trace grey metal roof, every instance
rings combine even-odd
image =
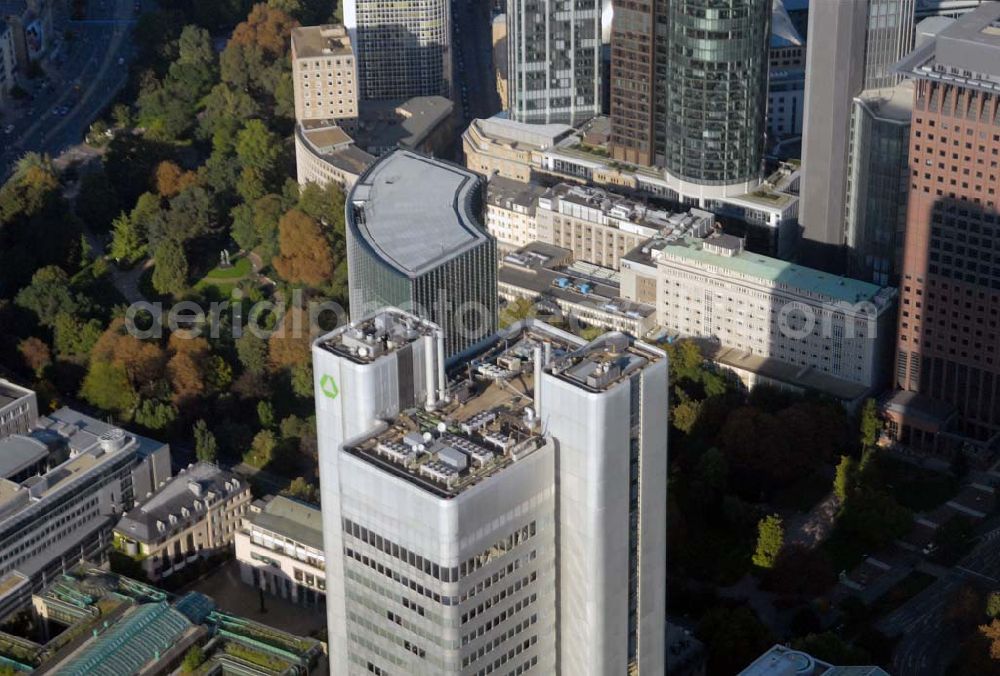
[[[917,78],[938,80],[992,92],[1000,92],[1000,2],[987,2],[948,25],[937,24],[941,30],[924,42],[895,66],[896,71]]]
[[[26,468],[35,464],[47,457],[49,453],[49,447],[40,440],[20,435],[13,435],[0,440],[0,477],[7,478],[17,474]]]
[[[248,516],[249,521],[261,528],[283,536],[313,548],[323,549],[321,512],[319,508],[300,501],[281,496],[275,496],[269,500],[261,512]]]
[[[149,499],[124,515],[116,526],[116,530],[130,537],[143,542],[155,540],[175,531],[188,527],[192,521],[200,520],[207,510],[195,507],[196,500],[203,504],[210,491],[218,497],[225,496],[244,489],[245,485],[232,474],[209,463],[199,462],[171,479]],[[163,523],[165,531],[159,532],[157,522]],[[236,486],[232,491],[226,488],[226,482]],[[188,510],[189,516],[184,516],[182,509]],[[175,516],[176,523],[171,523],[170,516]]]
[[[481,224],[482,205],[479,187],[482,180],[477,174],[455,164],[424,156],[408,150],[398,149],[382,157],[355,183],[348,201],[348,224],[355,232],[385,263],[412,279],[477,246],[488,242],[489,236]]]

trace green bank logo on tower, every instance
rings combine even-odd
[[[325,374],[321,377],[320,384],[320,389],[325,396],[330,399],[335,399],[339,394],[339,389],[333,377],[329,374]]]

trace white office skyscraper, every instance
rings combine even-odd
[[[507,7],[508,85],[508,110],[511,118],[520,122],[578,124],[601,113],[601,0],[579,0],[569,3],[558,0],[510,0]]]
[[[332,674],[540,674],[607,675],[664,673],[667,447],[666,435],[667,363],[662,352],[614,332],[590,343],[540,323],[510,328],[465,365],[445,375],[442,333],[435,325],[389,308],[318,339],[313,348],[318,423]]]

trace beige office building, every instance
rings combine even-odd
[[[301,122],[308,120],[323,120],[337,123],[347,127],[352,127],[358,116],[357,68],[350,38],[344,27],[339,25],[298,27],[292,30],[291,49],[296,119]]]
[[[537,200],[545,193],[544,187],[531,183],[525,183],[497,176],[490,181],[487,187],[486,224],[488,230],[497,239],[498,247],[506,253],[525,246],[537,240],[536,215]]]
[[[538,199],[536,211],[536,237],[539,241],[568,249],[573,252],[574,259],[614,270],[619,270],[621,257],[644,242],[688,218],[688,214],[677,214],[648,208],[642,204],[598,188],[563,183],[553,187]],[[714,219],[711,213],[692,209],[689,216],[702,222],[704,228],[710,227]]]

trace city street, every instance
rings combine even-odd
[[[910,676],[936,676],[945,672],[959,646],[958,638],[946,615],[957,591],[965,584],[993,587],[1000,578],[1000,549],[997,545],[1000,538],[1000,529],[995,521],[982,536],[976,548],[945,575],[911,600],[878,622],[878,628],[887,635],[900,637],[893,656],[893,672]]]
[[[15,103],[6,110],[2,126],[13,125],[11,132],[4,135],[0,157],[0,175],[7,176],[16,160],[27,151],[39,151],[55,156],[64,150],[81,142],[90,124],[113,99],[128,78],[128,66],[133,50],[128,39],[134,17],[133,3],[128,0],[89,0],[86,19],[78,21],[70,20],[65,3],[57,4],[51,48],[41,64],[46,76],[30,80],[23,72],[19,73],[19,82],[35,98]],[[68,30],[73,36],[67,40]]]

